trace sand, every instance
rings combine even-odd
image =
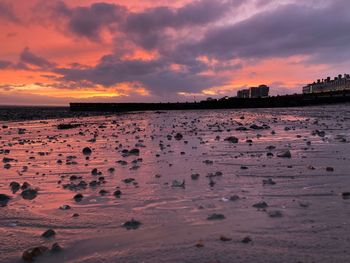
[[[36,258],[34,262],[350,262],[350,200],[343,198],[342,193],[350,191],[350,105],[343,105],[287,109],[269,109],[152,112],[114,116],[95,116],[23,121],[19,122],[2,121],[0,127],[0,193],[12,197],[6,206],[0,207],[0,262],[22,262],[22,253],[27,249],[39,246],[51,247],[56,242],[63,248],[58,252],[47,252]],[[13,194],[9,186],[11,182],[30,183],[30,189],[37,190],[37,195],[33,200],[23,199],[21,189]],[[133,219],[141,224],[129,229],[122,227],[124,223]],[[57,124],[80,124],[72,129],[58,129]],[[49,228],[57,233],[49,239],[41,236]],[[238,142],[224,139],[231,136],[237,138]],[[214,220],[207,219],[214,214],[221,215]],[[76,202],[73,197],[77,194],[83,194]],[[90,147],[91,153],[83,151],[84,147]],[[69,204],[69,211],[59,208]],[[261,209],[252,206],[258,203]],[[284,154],[289,151],[291,158]],[[261,206],[264,201],[268,207]]]

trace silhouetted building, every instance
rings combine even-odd
[[[239,90],[237,93],[237,97],[240,98],[249,98],[249,89],[245,89],[243,90]]]
[[[261,98],[268,97],[269,95],[269,87],[266,85],[261,85],[257,87],[252,87],[248,89],[240,90],[237,93],[237,97],[240,98]]]
[[[327,79],[317,80],[317,81],[307,85],[302,88],[303,94],[318,93],[336,91],[350,90],[350,75],[348,74],[344,74],[344,76],[340,75],[339,75],[332,80],[331,79],[330,77],[325,78]]]

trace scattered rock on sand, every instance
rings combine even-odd
[[[193,180],[197,180],[200,176],[197,172],[196,174],[191,174],[191,179]]]
[[[69,124],[61,124],[57,125],[57,129],[61,130],[70,129],[76,128],[80,126],[80,124],[73,124],[67,123]]]
[[[86,147],[84,148],[83,148],[82,152],[84,155],[88,155],[87,156],[92,154],[92,152],[91,148],[87,147]]]
[[[221,220],[225,219],[225,216],[222,214],[212,213],[214,214],[209,215],[207,218],[207,220]]]
[[[292,156],[290,151],[288,150],[286,151],[284,151],[277,154],[277,157],[284,158],[291,158]]]
[[[181,140],[183,137],[184,136],[180,133],[178,133],[173,137],[177,140]]]
[[[246,244],[252,242],[252,239],[248,236],[247,236],[241,240],[241,242]]]
[[[253,205],[253,207],[259,209],[260,210],[261,209],[265,209],[269,206],[268,205],[267,203],[263,201],[264,202],[260,202]]]
[[[83,197],[83,195],[79,193],[77,194],[72,198],[77,202],[78,202],[82,201]]]
[[[58,243],[54,243],[52,246],[50,251],[53,253],[57,253],[63,250],[63,249]]]
[[[195,247],[200,248],[204,247],[204,242],[201,240],[199,240],[195,245]]]
[[[44,232],[41,236],[45,238],[50,238],[56,235],[56,232],[52,229],[48,229],[48,230]]]
[[[224,140],[229,142],[232,143],[238,143],[239,139],[237,137],[233,136],[228,136],[230,137],[226,137]]]
[[[40,246],[32,248],[25,250],[22,255],[22,259],[27,262],[31,262],[35,261],[35,259],[41,256],[50,249],[47,248],[49,247],[43,246]]]
[[[5,194],[0,194],[0,207],[3,207],[7,205],[11,198],[7,195]]]
[[[275,182],[270,178],[266,179],[263,179],[263,185],[274,185],[277,183]]]
[[[172,186],[174,188],[185,188],[185,180],[180,181],[174,180],[173,179]]]
[[[275,218],[279,218],[283,216],[282,212],[277,210],[273,211],[269,211],[268,214],[270,217]]]
[[[26,200],[32,200],[36,198],[37,196],[38,191],[37,190],[32,188],[28,188],[28,189],[23,190],[21,194],[22,198]]]
[[[139,228],[139,227],[141,224],[142,223],[136,220],[132,219],[131,220],[126,222],[121,225],[128,230],[135,229]]]
[[[228,237],[227,237],[223,235],[221,235],[220,238],[221,241],[226,242],[230,241],[233,239]]]
[[[342,198],[345,199],[350,199],[350,192],[343,192],[342,194]]]

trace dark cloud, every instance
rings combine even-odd
[[[95,3],[90,6],[86,7],[82,7],[70,8],[63,2],[58,2],[54,8],[54,14],[67,19],[68,20],[67,25],[68,29],[74,34],[81,37],[86,37],[92,40],[96,41],[100,41],[100,35],[103,29],[108,29],[112,30],[115,23],[119,23],[125,16],[128,10],[124,7],[116,4],[102,3]]]
[[[7,69],[16,70],[27,70],[29,69],[25,64],[21,62],[17,63],[14,63],[10,61],[4,60],[0,60],[0,70],[9,70]]]
[[[16,24],[21,22],[20,20],[15,13],[12,6],[4,2],[0,2],[0,21],[2,20],[7,21],[12,23],[16,23]]]
[[[21,53],[20,56],[20,61],[23,63],[38,67],[42,69],[47,69],[51,68],[55,66],[55,64],[40,56],[33,54],[27,46]]]
[[[349,52],[350,30],[350,16],[347,10],[339,8],[339,3],[344,1],[335,1],[337,2],[323,8],[295,4],[285,5],[256,15],[248,19],[236,24],[216,27],[209,30],[201,41],[178,47],[194,55],[202,54],[207,55],[221,59],[244,58],[252,58],[257,59],[271,57],[285,57],[293,55],[312,55],[321,57],[325,54],[331,54],[337,52]],[[346,55],[346,60],[350,57]]]

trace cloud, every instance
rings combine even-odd
[[[199,42],[185,45],[178,48],[195,55],[202,54],[224,60],[235,58],[247,58],[260,59],[272,57],[286,57],[294,55],[312,55],[316,57],[323,57],[323,54],[334,54],[335,50],[349,53],[350,29],[350,17],[346,9],[339,9],[341,0],[322,8],[310,6],[306,6],[302,4],[292,4],[280,6],[258,14],[241,22],[229,25],[211,28]],[[348,55],[344,58],[348,59]]]
[[[55,64],[40,56],[33,54],[27,46],[26,48],[24,48],[20,55],[20,61],[23,63],[38,67],[42,69],[46,69],[51,68],[55,66]]]
[[[0,20],[2,20],[13,23],[17,24],[21,22],[20,20],[15,13],[13,9],[12,5],[8,4],[4,2],[0,2]]]
[[[67,26],[68,30],[74,34],[79,37],[85,37],[91,40],[96,41],[100,41],[102,31],[106,29],[113,30],[113,24],[120,22],[125,16],[127,12],[127,8],[123,6],[115,4],[103,3],[104,2],[97,3],[93,3],[91,6],[85,7],[80,6],[80,7],[69,8],[64,2],[60,1],[55,5],[53,9],[54,15],[58,15],[58,16],[67,20]]]

